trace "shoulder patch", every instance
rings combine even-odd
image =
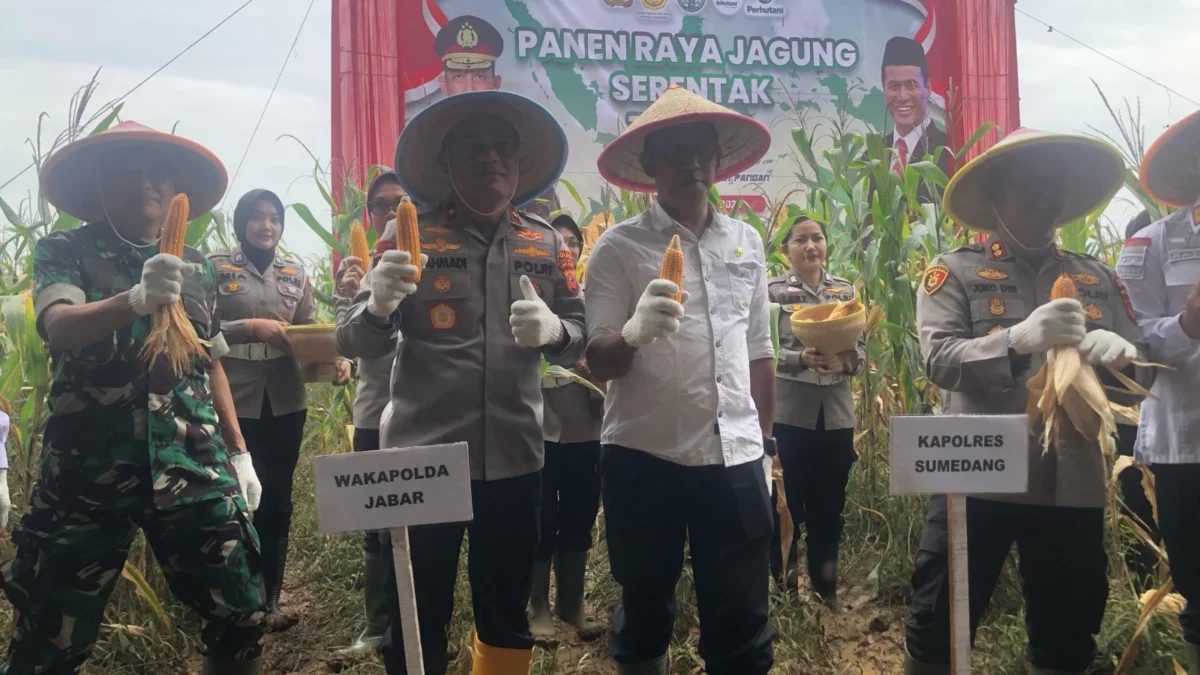
[[[1114,280],[1120,294],[1128,316],[1131,320],[1136,322],[1136,318],[1130,297],[1125,286],[1119,277],[1114,277]]]
[[[929,266],[923,275],[922,288],[927,295],[932,295],[941,289],[949,276],[949,269],[941,264]]]
[[[573,257],[570,251],[566,249],[560,249],[557,256],[557,264],[563,276],[568,289],[572,295],[579,295],[580,289],[575,270],[575,266]]]
[[[984,279],[991,280],[1002,280],[1010,278],[1008,274],[993,268],[985,268],[977,272],[977,276]]]
[[[998,241],[992,241],[989,247],[989,254],[992,259],[1002,259],[1008,257],[1008,252],[1004,244]]]

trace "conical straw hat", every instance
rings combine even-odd
[[[1176,207],[1190,204],[1200,198],[1200,110],[1186,117],[1169,128],[1154,142],[1143,158],[1139,171],[1139,179],[1142,185],[1155,199]]]
[[[639,158],[643,151],[645,137],[652,132],[671,126],[696,122],[708,122],[716,129],[720,151],[720,162],[717,168],[716,182],[723,181],[751,167],[768,152],[770,141],[770,133],[766,126],[752,118],[710,101],[684,88],[672,85],[616,139],[605,148],[598,160],[599,173],[609,182],[623,188],[640,192],[655,191],[655,181],[643,171]]]
[[[1123,185],[1125,168],[1123,159],[1116,149],[1104,141],[1080,134],[1048,132],[1022,128],[1014,131],[959,170],[947,186],[943,201],[947,214],[955,221],[971,229],[988,232],[996,230],[1000,222],[985,188],[990,178],[991,169],[1002,160],[1016,161],[1027,166],[1035,165],[1051,158],[1064,164],[1067,200],[1061,223],[1065,224],[1091,213],[1111,199]]]

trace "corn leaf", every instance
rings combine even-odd
[[[168,629],[171,625],[170,620],[156,594],[137,567],[127,560],[121,572],[122,577],[133,584],[137,594],[144,599],[154,613]]]

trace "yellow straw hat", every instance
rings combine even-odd
[[[1104,141],[1080,134],[1051,132],[1022,128],[1014,131],[959,170],[947,186],[943,201],[944,207],[951,219],[971,229],[988,232],[998,229],[999,219],[985,188],[990,179],[990,170],[1005,158],[1027,165],[1034,165],[1050,158],[1064,165],[1067,190],[1067,201],[1061,222],[1065,224],[1091,213],[1111,199],[1123,185],[1125,170],[1124,161],[1116,149]]]
[[[1143,158],[1139,171],[1139,181],[1149,194],[1161,202],[1177,207],[1193,203],[1200,195],[1200,110],[1186,117],[1169,128],[1154,142]]]
[[[207,212],[217,205],[226,190],[228,178],[224,165],[210,150],[191,140],[171,134],[160,132],[133,121],[125,121],[107,130],[72,142],[57,150],[43,165],[39,176],[41,192],[49,202],[59,210],[87,222],[101,221],[107,217],[100,198],[97,176],[104,169],[105,157],[113,149],[137,147],[161,153],[166,156],[177,193],[187,194],[193,214],[199,215]]]
[[[650,192],[655,190],[655,181],[643,171],[640,161],[646,135],[670,126],[696,122],[707,122],[715,128],[720,149],[720,163],[717,168],[716,182],[723,181],[751,167],[768,152],[770,141],[770,133],[766,126],[757,120],[710,101],[678,85],[672,85],[648,109],[639,115],[629,127],[605,148],[598,159],[599,172],[609,183],[633,191]]]

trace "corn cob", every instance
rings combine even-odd
[[[1078,300],[1079,296],[1076,283],[1067,274],[1062,273],[1053,284],[1050,297],[1051,301],[1066,298]]]
[[[839,302],[833,311],[829,315],[826,320],[832,320],[842,318],[851,315],[860,310],[860,306],[858,300],[848,300],[850,301]]]
[[[351,225],[350,232],[350,251],[352,256],[358,258],[361,262],[364,273],[370,268],[371,262],[370,252],[367,241],[365,231],[360,222],[356,221]]]
[[[185,310],[181,300],[171,306],[158,308],[153,318],[151,330],[141,353],[149,367],[161,356],[166,357],[176,377],[181,377],[193,367],[195,355],[206,357],[205,343],[200,340]],[[170,202],[161,235],[159,250],[160,254],[170,254],[182,259],[190,206],[187,194],[180,193]]]
[[[417,268],[417,273],[410,281],[419,282],[421,278],[421,248],[417,214],[415,206],[408,197],[403,197],[396,213],[396,239],[397,249],[410,253],[412,262]]]
[[[661,265],[659,278],[674,282],[681,291],[672,297],[677,302],[682,302],[683,274],[684,259],[679,236],[674,234],[664,254]]]

